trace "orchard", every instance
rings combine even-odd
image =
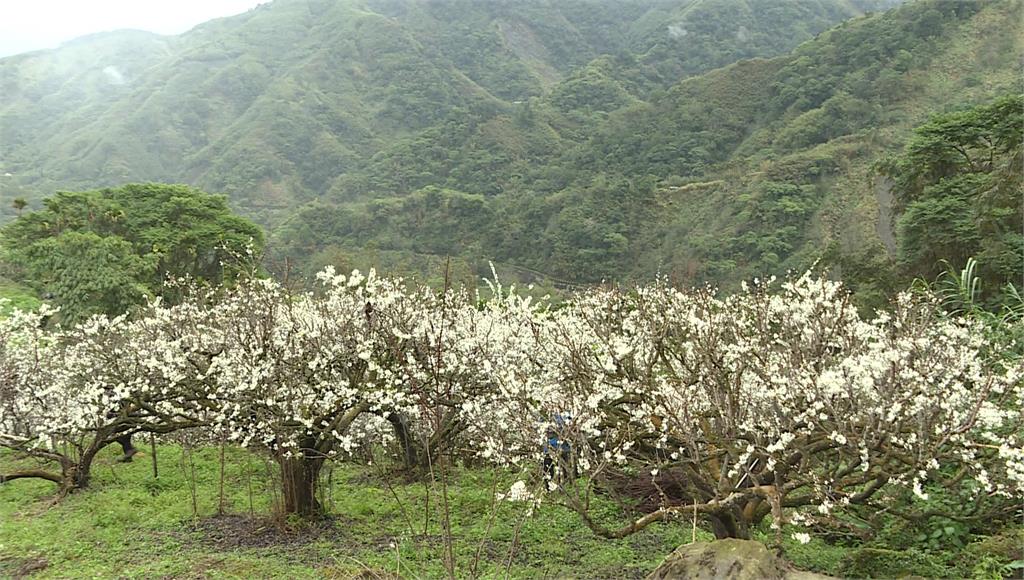
[[[719,538],[746,538],[766,520],[773,529],[804,525],[811,534],[843,525],[843,514],[879,510],[900,514],[935,485],[957,492],[959,509],[931,515],[971,521],[1012,522],[1024,493],[1024,364],[991,328],[973,317],[948,315],[927,293],[902,294],[871,318],[860,314],[841,284],[810,273],[781,282],[764,280],[724,298],[710,288],[679,290],[661,281],[640,287],[594,289],[557,304],[531,298],[493,282],[486,296],[459,290],[438,291],[370,274],[339,275],[330,267],[318,275],[314,290],[295,292],[272,280],[250,277],[227,289],[189,288],[174,305],[155,300],[128,315],[94,317],[65,328],[49,321],[53,310],[15,311],[0,322],[0,446],[34,466],[0,474],[0,483],[38,477],[55,483],[58,496],[88,492],[95,455],[124,435],[170,437],[186,434],[196,443],[239,445],[265,457],[279,470],[280,512],[314,520],[327,511],[318,491],[323,467],[330,462],[390,461],[410,477],[435,478],[453,465],[468,465],[517,474],[514,486],[496,495],[507,500],[566,505],[597,536],[622,539],[662,520],[692,519]],[[592,497],[612,489],[632,491],[645,500],[614,524],[591,513]]]

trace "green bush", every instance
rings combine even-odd
[[[970,573],[973,578],[988,578],[997,579],[1007,577],[1020,578],[1024,572],[1024,529],[1018,529],[1005,531],[997,535],[989,536],[968,545],[966,549],[968,556],[967,561],[972,563],[971,569],[963,572]]]

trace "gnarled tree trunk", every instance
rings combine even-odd
[[[320,471],[323,465],[323,458],[311,457],[304,453],[298,453],[288,457],[280,455],[276,458],[281,469],[283,503],[282,507],[284,514],[294,514],[304,517],[315,517],[323,514],[323,508],[317,497],[316,488]]]
[[[456,438],[466,427],[458,411],[451,411],[444,416],[439,427],[430,438],[424,441],[417,440],[409,425],[407,416],[397,413],[389,413],[386,418],[392,425],[396,438],[401,449],[403,467],[410,472],[422,474],[427,472],[432,464],[449,449]]]
[[[64,467],[65,479],[65,483],[61,486],[67,488],[67,492],[83,489],[89,486],[91,479],[91,466],[97,454],[110,443],[106,439],[97,438],[90,446],[85,449],[77,462]]]
[[[409,471],[417,471],[421,466],[421,461],[422,451],[421,446],[416,440],[410,429],[407,417],[399,413],[389,413],[386,418],[391,424],[401,451],[402,463],[404,468]]]
[[[26,455],[53,461],[60,465],[60,470],[36,469],[29,469],[17,470],[7,473],[0,473],[0,484],[22,479],[43,479],[58,484],[58,496],[63,496],[78,490],[88,487],[91,477],[91,465],[96,455],[107,443],[101,439],[96,439],[88,447],[84,449],[77,461],[66,455],[55,452],[42,450],[22,450]]]
[[[345,433],[362,412],[366,412],[370,405],[364,401],[331,416],[329,422],[322,417],[317,423],[325,426],[320,436],[308,434],[297,440],[298,447],[289,449],[280,447],[275,444],[272,448],[275,459],[281,470],[281,476],[283,503],[281,507],[284,514],[295,514],[305,518],[316,517],[324,514],[324,509],[317,497],[317,488],[320,472],[327,458],[331,456],[335,442],[334,433]]]

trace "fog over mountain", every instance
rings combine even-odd
[[[890,226],[878,227],[876,189],[868,167],[883,154],[899,149],[910,129],[931,114],[990,99],[1014,87],[1014,55],[1020,54],[1018,3],[920,0],[896,8],[888,1],[667,0],[614,2],[530,0],[526,2],[277,0],[240,15],[206,23],[178,37],[126,30],[84,37],[61,48],[0,59],[3,194],[5,200],[23,196],[32,204],[57,190],[94,188],[136,181],[181,182],[228,195],[234,208],[269,228],[274,253],[310,268],[337,259],[407,268],[453,255],[473,271],[488,259],[574,283],[664,272],[687,279],[723,282],[854,254],[869,262],[883,259]],[[777,220],[769,198],[780,195],[795,207]],[[0,205],[0,215],[14,216],[10,202]]]
[[[27,52],[55,48],[78,37],[109,31],[128,29],[138,29],[166,35],[180,34],[208,20],[242,13],[267,0],[178,0],[174,2],[140,2],[133,0],[92,0],[88,3],[63,0],[35,0],[31,2],[10,2],[5,4],[0,25],[0,58]]]

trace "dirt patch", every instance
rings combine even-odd
[[[353,521],[342,517],[332,517],[291,526],[270,518],[252,517],[245,515],[224,515],[206,518],[185,526],[183,531],[169,534],[187,544],[213,547],[219,550],[249,549],[294,548],[320,542],[333,544],[343,549],[356,550],[367,548],[388,551],[403,539],[392,535],[384,535],[369,537],[350,533]],[[443,543],[443,537],[435,534],[419,534],[411,538],[416,544],[438,546]]]
[[[45,558],[37,557],[24,558],[8,557],[0,557],[0,575],[5,575],[9,574],[11,578],[16,579],[26,578],[35,573],[40,572],[48,567],[48,562]]]
[[[687,490],[688,477],[683,469],[662,469],[655,477],[645,474],[632,475],[619,471],[611,471],[607,473],[605,482],[606,486],[602,491],[620,500],[624,500],[634,513],[644,514],[656,511],[664,505],[687,505],[693,502]]]
[[[239,515],[224,515],[203,519],[187,527],[192,541],[222,549],[266,548],[286,546],[299,546],[321,541],[340,542],[345,540],[344,523],[337,518],[330,518],[312,522],[305,522],[297,526],[288,526],[268,518],[256,518]]]
[[[879,210],[878,221],[876,225],[876,230],[890,257],[895,257],[897,249],[897,242],[893,224],[893,207],[895,198],[892,190],[894,183],[890,178],[880,178],[875,180],[874,191]]]

